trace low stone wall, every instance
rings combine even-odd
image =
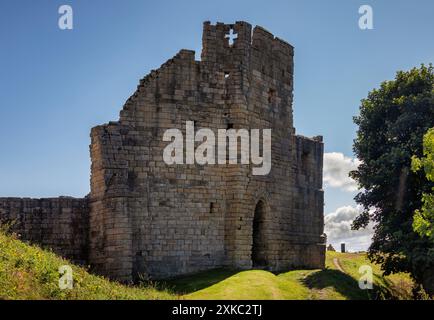
[[[35,244],[51,249],[56,253],[79,264],[86,264],[88,260],[89,207],[87,198],[81,198],[62,197],[58,198],[46,198],[42,199],[20,198],[0,198],[0,223],[4,224],[11,223],[10,231],[17,233],[20,239]]]

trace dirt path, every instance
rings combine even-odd
[[[344,273],[346,273],[342,267],[341,266],[338,258],[333,258],[333,263],[338,270]]]

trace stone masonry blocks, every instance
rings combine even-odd
[[[53,247],[59,254],[90,264],[94,272],[122,281],[134,281],[143,276],[155,279],[164,278],[220,267],[249,268],[258,267],[276,271],[297,267],[324,268],[325,257],[322,176],[323,143],[321,136],[310,138],[296,135],[293,123],[293,47],[261,27],[240,21],[230,24],[204,22],[203,29],[201,61],[196,61],[194,51],[184,49],[140,80],[136,90],[123,106],[118,120],[92,128],[90,149],[91,161],[91,193],[85,199],[32,199],[0,198],[0,219],[18,218],[17,229],[28,240]],[[193,121],[196,129],[209,128],[215,132],[219,129],[272,129],[272,171],[266,176],[252,176],[252,166],[243,164],[209,165],[166,165],[163,160],[163,150],[167,144],[162,138],[165,130],[175,128],[185,132],[186,121]],[[231,30],[237,37],[231,45],[227,36]]]

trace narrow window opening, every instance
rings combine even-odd
[[[309,153],[307,152],[303,152],[301,158],[301,160],[302,170],[305,171],[307,170],[309,161]]]
[[[228,34],[225,35],[225,38],[229,40],[228,41],[229,46],[233,46],[233,45],[235,41],[238,37],[236,32],[234,32],[233,28],[231,28]]]
[[[252,234],[252,255],[251,253],[252,264],[254,268],[265,268],[268,264],[267,257],[266,253],[267,253],[266,225],[265,218],[266,220],[266,212],[265,205],[263,201],[259,201],[256,206],[254,212]]]
[[[268,101],[270,104],[274,104],[276,100],[276,90],[271,88],[270,88],[268,92]]]

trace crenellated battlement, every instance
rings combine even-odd
[[[290,44],[278,38],[262,27],[256,26],[252,31],[252,26],[248,22],[238,21],[233,24],[226,24],[218,22],[214,25],[207,21],[203,25],[201,61],[195,61],[195,51],[182,49],[174,56],[140,80],[137,89],[131,97],[127,100],[119,117],[129,122],[134,121],[135,114],[142,111],[145,105],[150,105],[173,102],[203,104],[213,101],[218,105],[228,105],[248,99],[247,94],[252,84],[257,84],[258,88],[262,88],[260,95],[264,96],[263,104],[267,105],[271,103],[275,112],[281,113],[280,116],[288,120],[287,126],[292,127],[293,56],[294,50]]]

